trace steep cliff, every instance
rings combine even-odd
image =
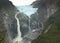
[[[43,14],[43,15],[46,15],[45,17],[45,21],[44,21],[44,19],[42,19],[43,20],[43,22],[46,22],[44,24],[45,27],[42,33],[38,38],[32,41],[32,43],[60,43],[59,39],[60,40],[60,34],[59,34],[60,33],[60,20],[59,19],[60,19],[60,1],[59,0],[43,0],[44,4],[43,6],[45,5],[46,6],[46,10],[45,11],[46,11],[46,14]],[[40,3],[38,3],[39,1],[38,2],[34,2],[35,3],[34,7],[37,7],[37,6],[42,9],[40,6],[40,4],[42,0],[40,0]],[[41,13],[44,13],[44,12],[39,13],[40,16],[42,15]],[[40,12],[40,11],[39,11],[40,9],[38,11]],[[44,18],[44,17],[41,17]],[[38,4],[37,3],[38,3]],[[59,4],[58,3],[59,3]],[[37,5],[36,5],[37,4]],[[39,6],[38,5],[39,5]],[[44,8],[45,8],[45,7]],[[44,10],[44,9],[43,10]],[[47,15],[46,15],[47,14]]]
[[[14,16],[17,11],[17,10],[13,4],[8,0],[0,0],[0,43],[10,43],[9,40],[11,41],[10,37],[11,38],[9,31],[6,30],[11,30],[11,26],[12,28],[11,23],[13,26],[14,22],[16,24],[14,20]],[[13,9],[13,10],[12,11],[12,9]],[[14,26],[15,26],[15,25],[14,24]]]
[[[50,29],[48,30],[48,27],[46,28],[43,32],[37,39],[35,39],[34,41],[32,41],[32,43],[60,43],[59,39],[60,40],[60,34],[59,33],[60,33],[60,20],[59,19],[60,19],[60,10],[55,13],[54,13],[54,15],[51,16],[48,20],[49,22],[47,22],[49,24],[49,27],[51,25]],[[46,29],[47,29],[48,31],[46,32]],[[52,21],[54,21],[52,22]],[[49,23],[50,23],[50,24]],[[52,25],[51,24],[52,24]]]
[[[56,1],[52,2],[52,0],[37,0],[37,1],[35,1],[34,3],[31,4],[36,8],[38,8],[37,13],[38,13],[38,17],[39,17],[40,22],[43,22],[44,23],[49,17],[50,16],[55,13],[54,12],[56,12],[58,8],[57,8],[57,5],[55,4],[59,2],[56,2]],[[50,1],[51,1],[51,2]],[[56,2],[56,3],[55,3]],[[52,4],[51,4],[52,3]]]

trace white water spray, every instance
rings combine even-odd
[[[13,41],[13,43],[23,43],[22,40],[20,29],[20,25],[19,20],[17,16],[19,13],[18,11],[15,15],[15,19],[17,20],[17,29],[18,35],[17,36]]]

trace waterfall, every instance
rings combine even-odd
[[[30,21],[30,15],[29,18],[29,33],[31,33]]]
[[[20,25],[19,20],[17,16],[19,13],[18,11],[15,15],[15,18],[17,22],[17,29],[18,35],[17,36],[13,41],[13,43],[23,43],[22,40],[20,29]]]

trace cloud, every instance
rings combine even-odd
[[[9,0],[16,6],[23,6],[32,4],[34,1],[37,1],[35,0]]]

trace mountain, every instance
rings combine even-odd
[[[32,43],[60,43],[60,34],[59,33],[60,33],[60,10],[58,10],[57,12],[54,13],[54,15],[50,16],[50,18],[48,20],[49,22],[46,23],[50,23],[47,28],[43,32],[38,38],[33,41],[32,41]],[[50,29],[48,30],[48,28],[50,26]],[[48,30],[48,31],[47,30]],[[46,32],[47,31],[47,32]]]
[[[57,8],[57,7],[55,3],[57,1],[54,1],[51,5],[49,2],[50,0],[38,0],[33,3],[31,4],[35,7],[33,8],[38,8],[37,12],[38,14],[39,19],[40,17],[40,22],[43,22],[44,23],[49,17],[50,16],[55,13],[53,12],[56,12]],[[52,2],[53,1],[51,1],[51,2]]]
[[[9,30],[11,30],[12,25],[14,25],[14,27],[17,27],[14,25],[14,22],[16,24],[14,20],[14,16],[17,11],[16,7],[9,0],[0,0],[0,43],[10,43],[11,40],[11,35],[10,35],[11,34]],[[15,29],[17,29],[15,28]],[[12,10],[13,9],[13,10]]]
[[[15,38],[17,36],[17,23],[16,22],[17,22],[15,18],[15,15],[18,12],[19,12],[18,9],[9,0],[0,0],[0,43],[12,43],[13,38]],[[19,13],[18,17],[20,21],[20,24],[21,24],[21,33],[22,33],[22,37],[27,34],[29,29],[28,27],[29,27],[29,20],[28,19],[30,18],[26,14],[22,13],[21,12]],[[33,11],[31,10],[31,11]],[[32,9],[32,8],[31,8]]]
[[[37,1],[33,3],[34,7],[36,7],[40,10],[37,11],[39,15],[41,23],[42,22],[43,22],[44,27],[41,35],[38,36],[37,39],[33,40],[32,43],[60,43],[59,39],[60,41],[60,33],[59,35],[60,31],[60,19],[59,21],[60,17],[60,1],[58,0],[37,0]],[[43,12],[43,16],[42,14]],[[58,5],[58,3],[59,3],[59,4]],[[41,12],[41,13],[40,14],[40,12]],[[45,13],[44,14],[44,12],[45,12]],[[40,16],[41,16],[41,17],[40,18]],[[44,18],[44,19],[43,20],[43,18]],[[42,21],[41,21],[41,20],[42,20]]]

